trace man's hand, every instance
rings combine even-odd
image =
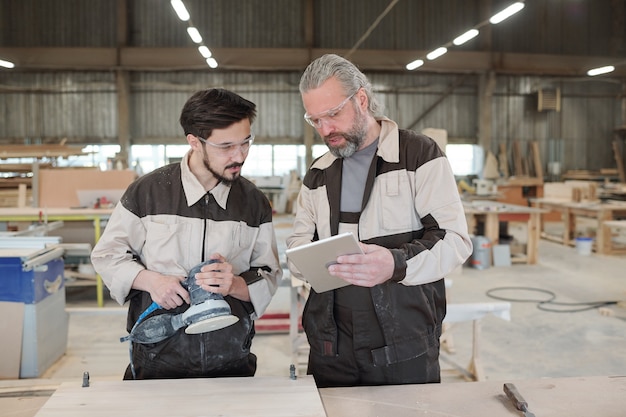
[[[190,297],[188,292],[181,284],[185,279],[185,277],[164,275],[154,271],[144,270],[138,274],[133,283],[133,288],[149,292],[153,301],[166,310],[173,309],[185,303],[190,303]]]
[[[196,283],[207,291],[220,294],[224,296],[229,295],[235,298],[245,301],[250,301],[250,297],[247,285],[244,279],[240,276],[234,275],[232,265],[221,255],[216,253],[210,258],[219,261],[203,266],[200,272],[195,274]]]
[[[337,257],[337,264],[330,265],[328,269],[331,275],[341,278],[354,285],[365,287],[372,287],[388,280],[392,277],[394,269],[394,259],[392,253],[386,248],[376,245],[359,244],[365,254],[345,255]]]

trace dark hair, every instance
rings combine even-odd
[[[225,89],[219,88],[214,88],[205,90],[198,91],[189,98],[183,107],[180,118],[180,123],[184,131],[185,135],[191,134],[205,139],[211,136],[214,129],[223,129],[228,127],[235,123],[247,118],[252,124],[256,116],[256,105],[235,93]]]

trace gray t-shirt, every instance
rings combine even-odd
[[[377,150],[378,138],[372,143],[365,148],[356,152],[348,158],[344,158],[342,172],[341,198],[340,211],[347,212],[360,213],[362,204],[363,196],[368,174],[372,159]]]

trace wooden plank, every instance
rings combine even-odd
[[[262,417],[323,417],[327,416],[312,376],[293,379],[286,377],[217,378],[126,381],[91,381],[89,387],[82,387],[82,380],[63,383],[36,415],[36,417],[103,417],[133,415],[156,417],[187,416]]]
[[[500,143],[499,146],[499,153],[498,157],[499,163],[499,169],[503,176],[505,178],[509,177],[510,173],[509,170],[507,152],[505,143]]]
[[[32,190],[28,188],[26,184],[17,184],[17,187],[10,189],[4,188],[0,188],[0,207],[25,207],[29,206],[32,200]]]
[[[626,174],[624,166],[622,159],[622,153],[620,148],[619,143],[616,139],[612,144],[618,172],[620,182],[622,183],[626,183]]]
[[[513,143],[513,155],[514,171],[514,175],[517,176],[523,176],[525,175],[523,167],[521,152],[519,141],[515,140]]]
[[[19,173],[27,173],[32,172],[33,168],[33,163],[0,163],[0,171],[4,172]],[[40,163],[39,166],[41,168],[52,168],[52,163]]]
[[[18,189],[17,207],[21,208],[26,207],[27,197],[27,188],[26,184],[19,184]]]
[[[0,324],[0,332],[3,340],[0,344],[0,354],[2,359],[0,362],[0,379],[19,379],[20,375],[20,364],[22,349],[22,341],[25,304],[21,302],[0,301],[0,315],[4,318]]]
[[[77,155],[86,155],[90,153],[86,152],[83,152],[82,148],[63,145],[56,145],[53,144],[49,145],[0,145],[0,159],[13,158],[23,158],[30,157],[34,158],[55,157],[65,157]]]
[[[626,377],[599,377],[550,378],[527,380],[487,381],[464,383],[453,383],[365,387],[327,388],[319,389],[329,417],[375,417],[379,416],[410,417],[458,416],[469,417],[504,416],[523,416],[503,392],[503,382],[513,382],[520,393],[528,403],[528,409],[537,416],[563,417],[622,416],[626,407]]]
[[[543,166],[542,164],[539,147],[537,141],[532,141],[530,144],[530,151],[531,151],[534,168],[535,177],[543,180],[544,176]]]

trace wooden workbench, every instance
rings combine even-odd
[[[532,264],[536,264],[538,260],[538,246],[540,235],[541,214],[547,212],[547,210],[525,206],[501,203],[490,201],[474,201],[470,202],[464,202],[464,209],[468,225],[469,232],[474,234],[478,223],[484,223],[484,234],[490,241],[493,246],[499,243],[500,221],[526,221],[527,225],[527,243],[525,256],[512,258],[512,262]]]
[[[313,417],[408,417],[431,416],[467,417],[504,416],[518,417],[522,414],[503,393],[503,383],[513,382],[528,404],[529,410],[539,416],[562,417],[622,417],[626,408],[626,376],[599,376],[592,377],[553,378],[524,380],[492,381],[464,383],[336,388],[316,389],[310,377],[299,377],[295,381],[285,377],[272,377],[128,381],[92,381],[90,387],[82,388],[80,381],[63,383],[36,415],[36,417],[110,416],[143,415],[154,417],[189,416],[257,417],[261,416],[282,417],[306,416]]]
[[[565,245],[573,246],[575,243],[577,218],[588,218],[595,221],[596,236],[595,241],[595,249],[597,254],[626,253],[626,251],[618,251],[606,244],[611,235],[606,236],[607,230],[603,225],[604,222],[611,221],[622,218],[626,218],[626,203],[622,203],[614,202],[610,203],[594,202],[575,202],[542,198],[531,200],[533,207],[540,208],[561,213],[562,221],[564,225],[563,232],[561,236],[550,235],[544,232],[543,224],[540,224],[541,236],[547,239],[559,242]]]
[[[503,382],[512,382],[527,402],[529,410],[539,417],[547,416],[554,417],[623,417],[626,409],[626,376],[618,377],[591,377],[503,381],[396,386],[333,388],[319,389],[328,417],[372,417],[387,416],[400,417],[439,416],[453,417],[524,416],[521,412],[515,409],[503,392]]]
[[[603,234],[603,243],[604,253],[608,255],[617,254],[622,254],[626,253],[626,247],[623,245],[619,246],[619,247],[614,244],[612,236],[612,230],[626,230],[626,220],[610,220],[602,222]]]

